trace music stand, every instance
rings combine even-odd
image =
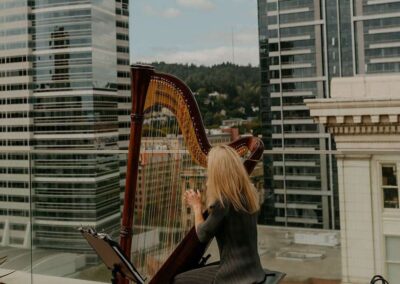
[[[130,280],[140,284],[144,284],[145,280],[139,273],[132,264],[126,257],[120,247],[118,243],[114,241],[106,234],[102,233],[98,233],[92,228],[84,228],[80,227],[79,230],[90,245],[96,252],[103,262],[112,272],[112,284],[117,284],[116,274],[119,273],[124,277]]]

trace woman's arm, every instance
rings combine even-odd
[[[198,237],[201,242],[206,242],[213,238],[220,227],[223,220],[228,211],[228,206],[224,207],[218,202],[210,207],[210,213],[207,219],[205,221],[202,214],[201,196],[200,192],[195,192],[191,190],[185,193],[185,197],[186,201],[193,209],[195,217],[195,224],[196,232]]]

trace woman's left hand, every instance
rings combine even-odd
[[[195,191],[192,189],[190,190],[185,192],[184,195],[185,200],[188,205],[194,209],[192,210],[196,210],[196,209],[201,211],[202,204],[201,201],[201,194],[199,191]]]

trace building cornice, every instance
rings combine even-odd
[[[311,100],[305,100],[306,105],[310,110],[310,114],[316,123],[320,123],[325,125],[330,133],[340,135],[380,135],[385,134],[394,135],[400,135],[400,99],[394,98],[381,98],[377,99],[369,98],[352,99],[348,98],[317,99]]]

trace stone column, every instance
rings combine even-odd
[[[372,199],[371,170],[371,155],[337,155],[338,162],[339,200],[340,212],[347,212],[340,215],[341,229],[342,271],[342,283],[368,283],[375,270],[374,258],[374,251],[372,246],[374,238],[373,235]]]

